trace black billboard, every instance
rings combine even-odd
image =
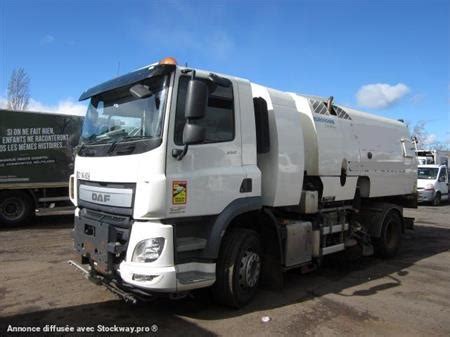
[[[73,149],[78,143],[80,137],[82,122],[82,117],[69,115],[5,110],[0,110],[0,187],[5,184],[38,183],[50,183],[67,182],[69,177],[73,172]]]

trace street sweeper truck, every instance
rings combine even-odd
[[[404,123],[358,111],[335,104],[332,97],[324,98],[278,91],[244,79],[177,65],[173,58],[165,58],[159,62],[101,84],[84,92],[80,98],[89,102],[70,186],[70,196],[76,207],[73,235],[75,248],[81,259],[71,262],[95,282],[103,285],[127,300],[134,301],[161,294],[180,296],[194,289],[210,287],[214,298],[225,305],[240,307],[251,301],[260,283],[275,284],[281,280],[284,271],[294,268],[313,269],[328,255],[356,247],[364,255],[376,254],[388,258],[397,254],[404,230],[412,227],[414,221],[403,216],[403,207],[415,207],[417,201],[416,190],[417,168],[414,147]]]

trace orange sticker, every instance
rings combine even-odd
[[[173,181],[172,184],[172,204],[177,205],[186,204],[187,202],[187,181]]]

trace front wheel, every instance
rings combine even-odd
[[[256,232],[251,230],[238,228],[233,230],[225,236],[219,255],[216,272],[216,281],[213,287],[213,295],[216,302],[233,307],[238,308],[243,306],[249,302],[255,295],[260,279],[262,264],[262,257],[259,237]]]
[[[391,212],[387,214],[382,227],[381,236],[375,240],[375,250],[378,255],[384,258],[390,258],[395,256],[400,248],[402,235],[402,223],[401,218],[399,214],[395,212]]]
[[[30,219],[33,213],[33,208],[32,201],[29,195],[22,191],[6,191],[0,193],[0,224],[12,225],[16,225],[21,224],[25,222]]]
[[[434,198],[432,203],[434,207],[435,206],[439,206],[441,203],[441,193],[439,192],[437,192]]]

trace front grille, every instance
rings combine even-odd
[[[112,214],[99,211],[95,211],[87,208],[80,209],[80,215],[90,219],[108,223],[117,226],[125,228],[131,228],[132,220],[131,216],[125,216]]]

